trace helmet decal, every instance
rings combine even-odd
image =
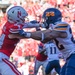
[[[17,17],[20,18],[21,15],[21,11],[18,11],[17,13]]]
[[[55,16],[55,13],[53,12],[46,12],[46,17]]]

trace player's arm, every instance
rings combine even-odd
[[[32,28],[41,27],[43,25],[39,23],[34,24],[30,23],[27,23],[27,24],[22,27],[25,28]]]
[[[47,50],[45,49],[44,49],[38,53],[43,54],[45,54],[43,53]]]
[[[45,48],[43,43],[40,43],[38,46],[38,53],[43,54],[44,54],[44,53],[46,50],[46,48]]]
[[[61,32],[53,30],[52,31],[50,30],[45,30],[47,31],[43,31],[35,32],[31,33],[31,36],[30,37],[36,40],[40,40],[44,42],[44,43],[56,38],[66,38],[67,37],[67,33],[65,32]]]
[[[42,41],[44,43],[56,38],[66,38],[67,37],[67,33],[66,32],[59,32],[60,31],[50,30],[49,28],[48,30],[44,30],[44,31],[26,32],[22,30],[19,32],[19,34],[11,34],[11,35],[9,35],[10,37],[12,36],[13,38],[31,38],[36,40],[39,40]],[[21,34],[19,35],[19,34]],[[20,36],[21,35],[21,36]],[[14,36],[14,37],[13,36]]]
[[[59,23],[61,24],[56,25],[56,27],[52,30],[48,29],[44,31],[35,32],[31,33],[31,36],[30,37],[37,40],[40,40],[44,43],[56,38],[66,38],[67,36],[67,32],[66,32],[68,28],[68,24],[63,23],[65,24],[62,23],[63,24]]]
[[[34,21],[31,21],[27,23],[24,23],[26,24],[22,27],[25,28],[35,28],[40,27],[44,28],[46,26],[42,23],[38,23],[36,20],[32,20]]]
[[[13,33],[15,34],[12,33],[7,36],[11,39],[16,39],[14,38],[21,39],[25,39],[25,37],[20,35],[19,33]]]
[[[34,28],[35,27],[37,31],[40,30],[39,27],[44,27],[44,24],[40,23],[35,22],[37,23],[28,22],[30,23],[26,23],[23,27],[24,28]],[[19,30],[15,30],[17,31],[13,33],[11,32],[12,33],[7,36],[11,39],[13,39],[15,38],[22,39],[26,37],[21,36],[17,33],[19,33]],[[14,31],[14,30],[13,29],[13,31]]]

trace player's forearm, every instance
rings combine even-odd
[[[34,23],[34,24],[29,22],[27,23],[22,27],[25,28],[35,28],[40,27],[44,28],[45,27],[43,23]]]
[[[21,36],[17,33],[13,34],[9,34],[8,37],[11,39],[16,39],[14,38],[21,39],[25,39],[25,37],[23,36]]]
[[[40,27],[40,24],[38,23],[33,24],[31,23],[27,23],[22,27],[25,28],[33,28]]]
[[[43,41],[41,42],[45,43],[55,38],[58,38],[59,37],[61,33],[59,35],[59,32],[56,32],[52,30],[46,30],[42,31],[30,32],[25,32],[24,30],[20,30],[19,33],[20,35],[25,37],[26,38],[32,38],[33,39]]]
[[[31,32],[31,36],[30,37],[36,40],[40,40],[41,42],[42,38],[42,34],[39,30],[38,32]],[[39,32],[40,32],[40,33],[39,34]]]
[[[46,50],[47,49],[42,49],[44,50],[39,53],[43,54]]]
[[[48,30],[44,31],[31,32],[31,36],[30,37],[36,40],[39,40],[43,42],[44,43],[45,43],[51,40],[52,37],[49,35],[49,31],[51,30],[46,31]]]

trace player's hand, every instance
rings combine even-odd
[[[45,24],[43,23],[39,23],[39,27],[46,28]]]
[[[26,36],[26,32],[23,30],[19,30],[19,34],[22,36]]]
[[[23,30],[19,30],[19,33],[20,35],[25,37],[26,38],[30,38],[31,37],[31,33],[30,32],[26,32]]]

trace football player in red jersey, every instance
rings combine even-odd
[[[20,39],[13,38],[15,39],[10,39],[9,34],[16,33],[18,33],[19,30],[26,28],[31,28],[35,27],[33,28],[41,27],[42,26],[43,28],[43,25],[38,23],[36,20],[36,22],[34,21],[29,22],[25,22],[25,18],[29,15],[28,14],[24,8],[20,6],[13,6],[11,7],[12,6],[8,7],[7,12],[6,10],[7,16],[7,21],[4,26],[2,30],[2,33],[0,37],[0,59],[1,63],[0,64],[2,67],[0,67],[0,73],[3,75],[11,75],[9,74],[14,75],[21,75],[16,68],[9,60],[10,55],[11,55],[14,50],[15,47],[19,40]],[[7,70],[8,68],[8,72]]]
[[[21,74],[17,69],[9,60],[9,58],[12,53],[13,52],[16,45],[19,40],[20,39],[12,39],[12,40],[7,36],[11,33],[17,33],[18,30],[22,29],[24,22],[25,17],[28,15],[26,11],[20,6],[13,6],[15,7],[11,7],[7,12],[7,21],[4,26],[2,30],[2,33],[0,37],[0,73],[3,75],[21,75]]]
[[[36,57],[34,70],[34,75],[37,75],[38,71],[41,65],[43,68],[43,75],[45,75],[45,70],[47,63],[47,56],[44,49],[44,44],[43,43],[39,43],[38,46],[38,53]]]
[[[14,50],[15,47],[19,40],[20,39],[13,38],[15,39],[10,39],[10,37],[8,35],[12,33],[18,33],[18,29],[19,30],[23,28],[30,27],[35,27],[34,25],[32,26],[32,23],[25,23],[25,19],[28,14],[25,9],[20,6],[14,6],[12,7],[10,9],[10,6],[7,10],[7,21],[4,26],[2,30],[2,33],[0,37],[0,73],[3,75],[21,75],[21,74],[16,68],[9,60],[10,55],[11,55]],[[36,24],[36,27],[38,26],[40,25]]]

